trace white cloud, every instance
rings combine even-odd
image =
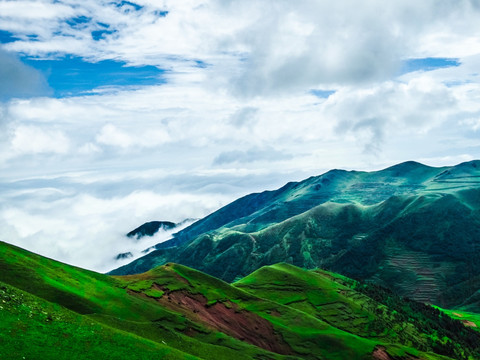
[[[19,154],[28,154],[49,153],[64,154],[68,152],[70,146],[68,138],[60,131],[51,129],[45,130],[39,127],[31,126],[20,126],[15,129],[12,144],[13,151]]]
[[[235,163],[246,163],[271,161],[288,160],[292,158],[292,156],[272,148],[261,149],[257,148],[251,148],[245,151],[241,150],[235,150],[223,152],[218,155],[214,160],[214,165],[221,165]]]
[[[85,155],[93,154],[98,153],[102,151],[100,147],[93,143],[89,142],[80,147],[78,151],[79,151],[80,154]]]
[[[117,6],[114,2],[88,0],[55,2],[43,1],[31,2],[39,11],[18,11],[19,7],[10,1],[0,3],[5,9],[5,29],[26,35],[39,33],[41,37],[32,41],[27,38],[6,45],[7,49],[42,56],[70,53],[93,60],[114,59],[137,65],[152,64],[180,73],[193,69],[198,73],[194,60],[201,60],[211,65],[206,81],[227,87],[239,95],[271,94],[286,91],[296,91],[322,84],[333,85],[367,83],[389,79],[397,72],[402,58],[421,56],[464,56],[479,53],[478,7],[475,2],[453,0],[441,2],[431,0],[394,2],[387,4],[379,0],[362,3],[351,0],[339,2],[234,0],[227,2],[218,0],[188,1],[138,2],[144,7],[137,12],[126,6]],[[108,31],[100,41],[94,41],[90,32],[101,29]],[[81,16],[85,19],[77,23],[72,20]],[[32,14],[38,17],[35,22],[31,21]],[[166,16],[158,15],[163,11],[169,11]]]
[[[118,253],[131,251],[138,252],[167,239],[158,237],[146,238],[139,243],[124,235],[144,222],[158,219],[179,222],[190,216],[206,214],[219,206],[219,200],[205,195],[192,195],[174,194],[161,196],[148,191],[138,191],[122,197],[100,198],[89,195],[79,194],[48,202],[42,201],[42,195],[37,193],[29,194],[28,200],[18,201],[13,205],[4,203],[0,208],[1,238],[11,243],[26,247],[43,255],[55,258],[72,264],[99,271],[108,271],[120,264],[113,259]],[[18,194],[11,194],[10,199],[15,199]]]
[[[130,135],[120,130],[112,124],[106,124],[101,130],[100,134],[96,138],[97,142],[103,144],[121,147],[122,148],[126,148],[131,146],[135,142]]]
[[[4,1],[0,2],[0,12],[2,17],[11,18],[16,18],[36,20],[41,19],[51,19],[66,18],[75,14],[75,10],[71,7],[58,3],[53,3],[49,1],[19,1],[17,0],[13,1]],[[21,13],[18,9],[22,9]]]

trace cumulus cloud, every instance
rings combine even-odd
[[[15,152],[21,154],[55,153],[64,154],[68,152],[69,148],[69,140],[61,131],[55,130],[45,130],[39,127],[31,126],[20,126],[15,129],[12,143],[12,147]]]
[[[257,116],[258,116],[259,109],[255,107],[247,106],[239,109],[233,113],[230,117],[230,123],[237,127],[240,127],[245,126],[255,121]]]
[[[106,124],[101,130],[96,139],[98,143],[126,148],[131,146],[134,142],[131,136],[125,132],[120,130],[112,124]]]
[[[339,135],[354,134],[359,142],[363,144],[365,153],[377,153],[382,150],[382,144],[387,140],[386,136],[397,136],[422,133],[426,134],[432,129],[446,123],[451,123],[453,113],[461,116],[462,111],[456,96],[457,89],[453,89],[427,75],[423,74],[412,79],[405,83],[399,82],[387,82],[375,87],[351,90],[347,89],[342,90],[340,94],[334,96],[325,103],[325,113],[337,120],[336,131]]]
[[[480,47],[477,3],[467,0],[433,1],[405,1],[388,4],[378,0],[362,3],[351,0],[339,2],[233,0],[229,1],[209,0],[182,2],[168,0],[163,2],[139,1],[137,6],[118,2],[89,0],[81,1],[60,1],[22,2],[29,11],[19,12],[12,2],[4,2],[0,12],[4,29],[15,33],[21,39],[5,45],[8,49],[47,58],[60,54],[74,54],[93,61],[108,59],[121,60],[134,65],[155,65],[179,75],[188,72],[209,74],[202,80],[226,88],[239,96],[257,96],[304,90],[312,87],[362,84],[388,80],[398,72],[405,57],[452,56],[452,48],[457,56],[477,54]]]

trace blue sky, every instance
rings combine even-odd
[[[47,81],[49,86],[53,91],[53,95],[57,97],[76,96],[89,93],[98,88],[119,87],[136,87],[152,85],[160,85],[166,82],[162,76],[164,71],[154,66],[149,65],[145,66],[129,66],[122,62],[111,60],[105,60],[97,62],[89,62],[79,57],[64,57],[59,59],[47,60],[40,60],[28,57],[21,59],[24,63],[40,71]]]
[[[426,58],[416,58],[404,60],[402,64],[401,73],[403,74],[415,71],[431,71],[443,68],[454,67],[460,66],[459,59],[451,58],[437,58],[430,57]]]
[[[411,159],[435,166],[450,165],[480,157],[480,33],[478,0],[385,2],[376,0],[365,3],[349,0],[339,2],[251,0],[127,1],[95,0],[0,0],[0,188],[0,238],[72,264],[103,271],[119,265],[112,260],[115,253],[131,251],[131,244],[124,234],[148,220],[179,221],[203,216],[246,193],[275,188],[335,168],[366,170],[378,169]]]

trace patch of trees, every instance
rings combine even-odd
[[[433,351],[438,354],[448,356],[457,359],[467,360],[469,356],[480,360],[480,333],[471,328],[467,327],[460,321],[452,318],[438,309],[426,304],[409,299],[400,297],[389,290],[377,285],[369,283],[357,283],[355,290],[364,294],[377,302],[388,307],[391,316],[393,316],[396,322],[413,324],[420,333],[427,335],[427,348],[421,350]]]

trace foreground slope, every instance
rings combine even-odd
[[[434,168],[411,162],[405,163],[377,172],[351,172],[335,170],[299,183],[291,183],[276,191],[250,195],[236,201],[184,230],[174,240],[157,245],[159,249],[111,273],[124,274],[141,272],[170,261],[184,264],[229,281],[243,277],[262,266],[283,261],[306,268],[327,268],[355,278],[366,279],[391,288],[398,294],[424,302],[431,302],[444,307],[459,307],[474,311],[480,311],[480,266],[477,261],[480,251],[480,161],[473,161],[452,167]]]
[[[129,359],[141,360],[146,359],[198,359],[197,357],[189,355],[158,342],[151,341],[142,337],[107,326],[53,303],[32,295],[27,292],[0,282],[0,359],[9,359],[125,359],[127,353]]]
[[[193,323],[180,313],[169,309],[155,300],[161,293],[149,288],[144,288],[142,279],[127,281],[70,266],[29,252],[0,241],[0,281],[19,294],[27,297],[36,296],[42,302],[33,301],[33,307],[22,301],[15,306],[15,312],[8,309],[0,312],[2,317],[1,326],[8,326],[5,330],[10,329],[8,317],[12,318],[13,324],[19,331],[11,342],[8,331],[0,332],[1,336],[6,338],[2,343],[10,344],[10,350],[17,348],[32,348],[31,352],[42,354],[44,345],[54,343],[58,347],[51,352],[65,352],[76,358],[99,359],[88,352],[83,354],[72,353],[68,343],[51,339],[50,334],[58,334],[62,337],[72,336],[72,342],[84,341],[75,334],[71,335],[64,328],[77,326],[75,321],[71,324],[68,317],[73,313],[92,328],[84,331],[95,333],[98,326],[125,334],[123,342],[132,344],[138,353],[138,357],[143,359],[158,358],[158,355],[151,356],[151,351],[143,351],[143,344],[136,340],[139,336],[148,344],[169,350],[172,358],[178,359],[194,357],[205,359],[216,359],[223,358],[236,359],[253,358],[261,356],[278,359],[283,358],[265,350],[220,333],[215,329],[200,323]],[[28,316],[40,313],[40,323],[50,331],[34,331],[38,327],[28,318],[20,316],[16,319],[12,314],[26,312]],[[111,335],[105,334],[107,341],[101,345],[105,354],[117,346]],[[60,313],[67,312],[67,320],[43,308],[57,309]],[[106,358],[124,359],[126,352],[116,357],[112,355]],[[26,341],[30,337],[38,336],[38,340],[31,343]],[[189,329],[196,331],[196,336],[190,336]],[[48,321],[41,322],[42,316],[48,316]],[[97,346],[92,343],[86,349]],[[117,350],[113,354],[122,352]]]
[[[313,282],[320,274],[307,272],[291,266],[279,265],[261,270],[233,286],[220,280],[181,265],[169,264],[138,275],[112,277],[72,267],[28,252],[0,242],[0,295],[2,302],[0,310],[0,355],[4,358],[86,358],[97,359],[101,356],[111,359],[133,358],[196,359],[426,359],[473,358],[479,351],[465,340],[437,332],[440,316],[432,316],[430,329],[423,329],[416,325],[409,326],[413,339],[395,336],[395,324],[385,335],[375,324],[377,313],[394,314],[386,305],[366,295],[356,294],[356,282],[332,274],[322,275],[322,281]],[[271,278],[259,275],[279,272],[293,274],[289,281],[290,286],[296,286],[296,296],[302,294],[320,304],[311,291],[324,294],[326,298],[348,298],[343,294],[346,290],[353,292],[348,296],[361,297],[368,306],[364,313],[352,302],[345,302],[343,308],[336,311],[343,320],[349,314],[361,314],[351,324],[332,321],[328,316],[285,301],[285,293],[281,288],[274,294],[265,290],[258,296],[257,292]],[[470,333],[462,323],[456,322],[464,339],[469,339]],[[428,342],[435,332],[443,337],[436,342]],[[472,332],[478,336],[474,340],[480,343],[480,333]],[[389,322],[397,322],[396,317],[390,317]]]

